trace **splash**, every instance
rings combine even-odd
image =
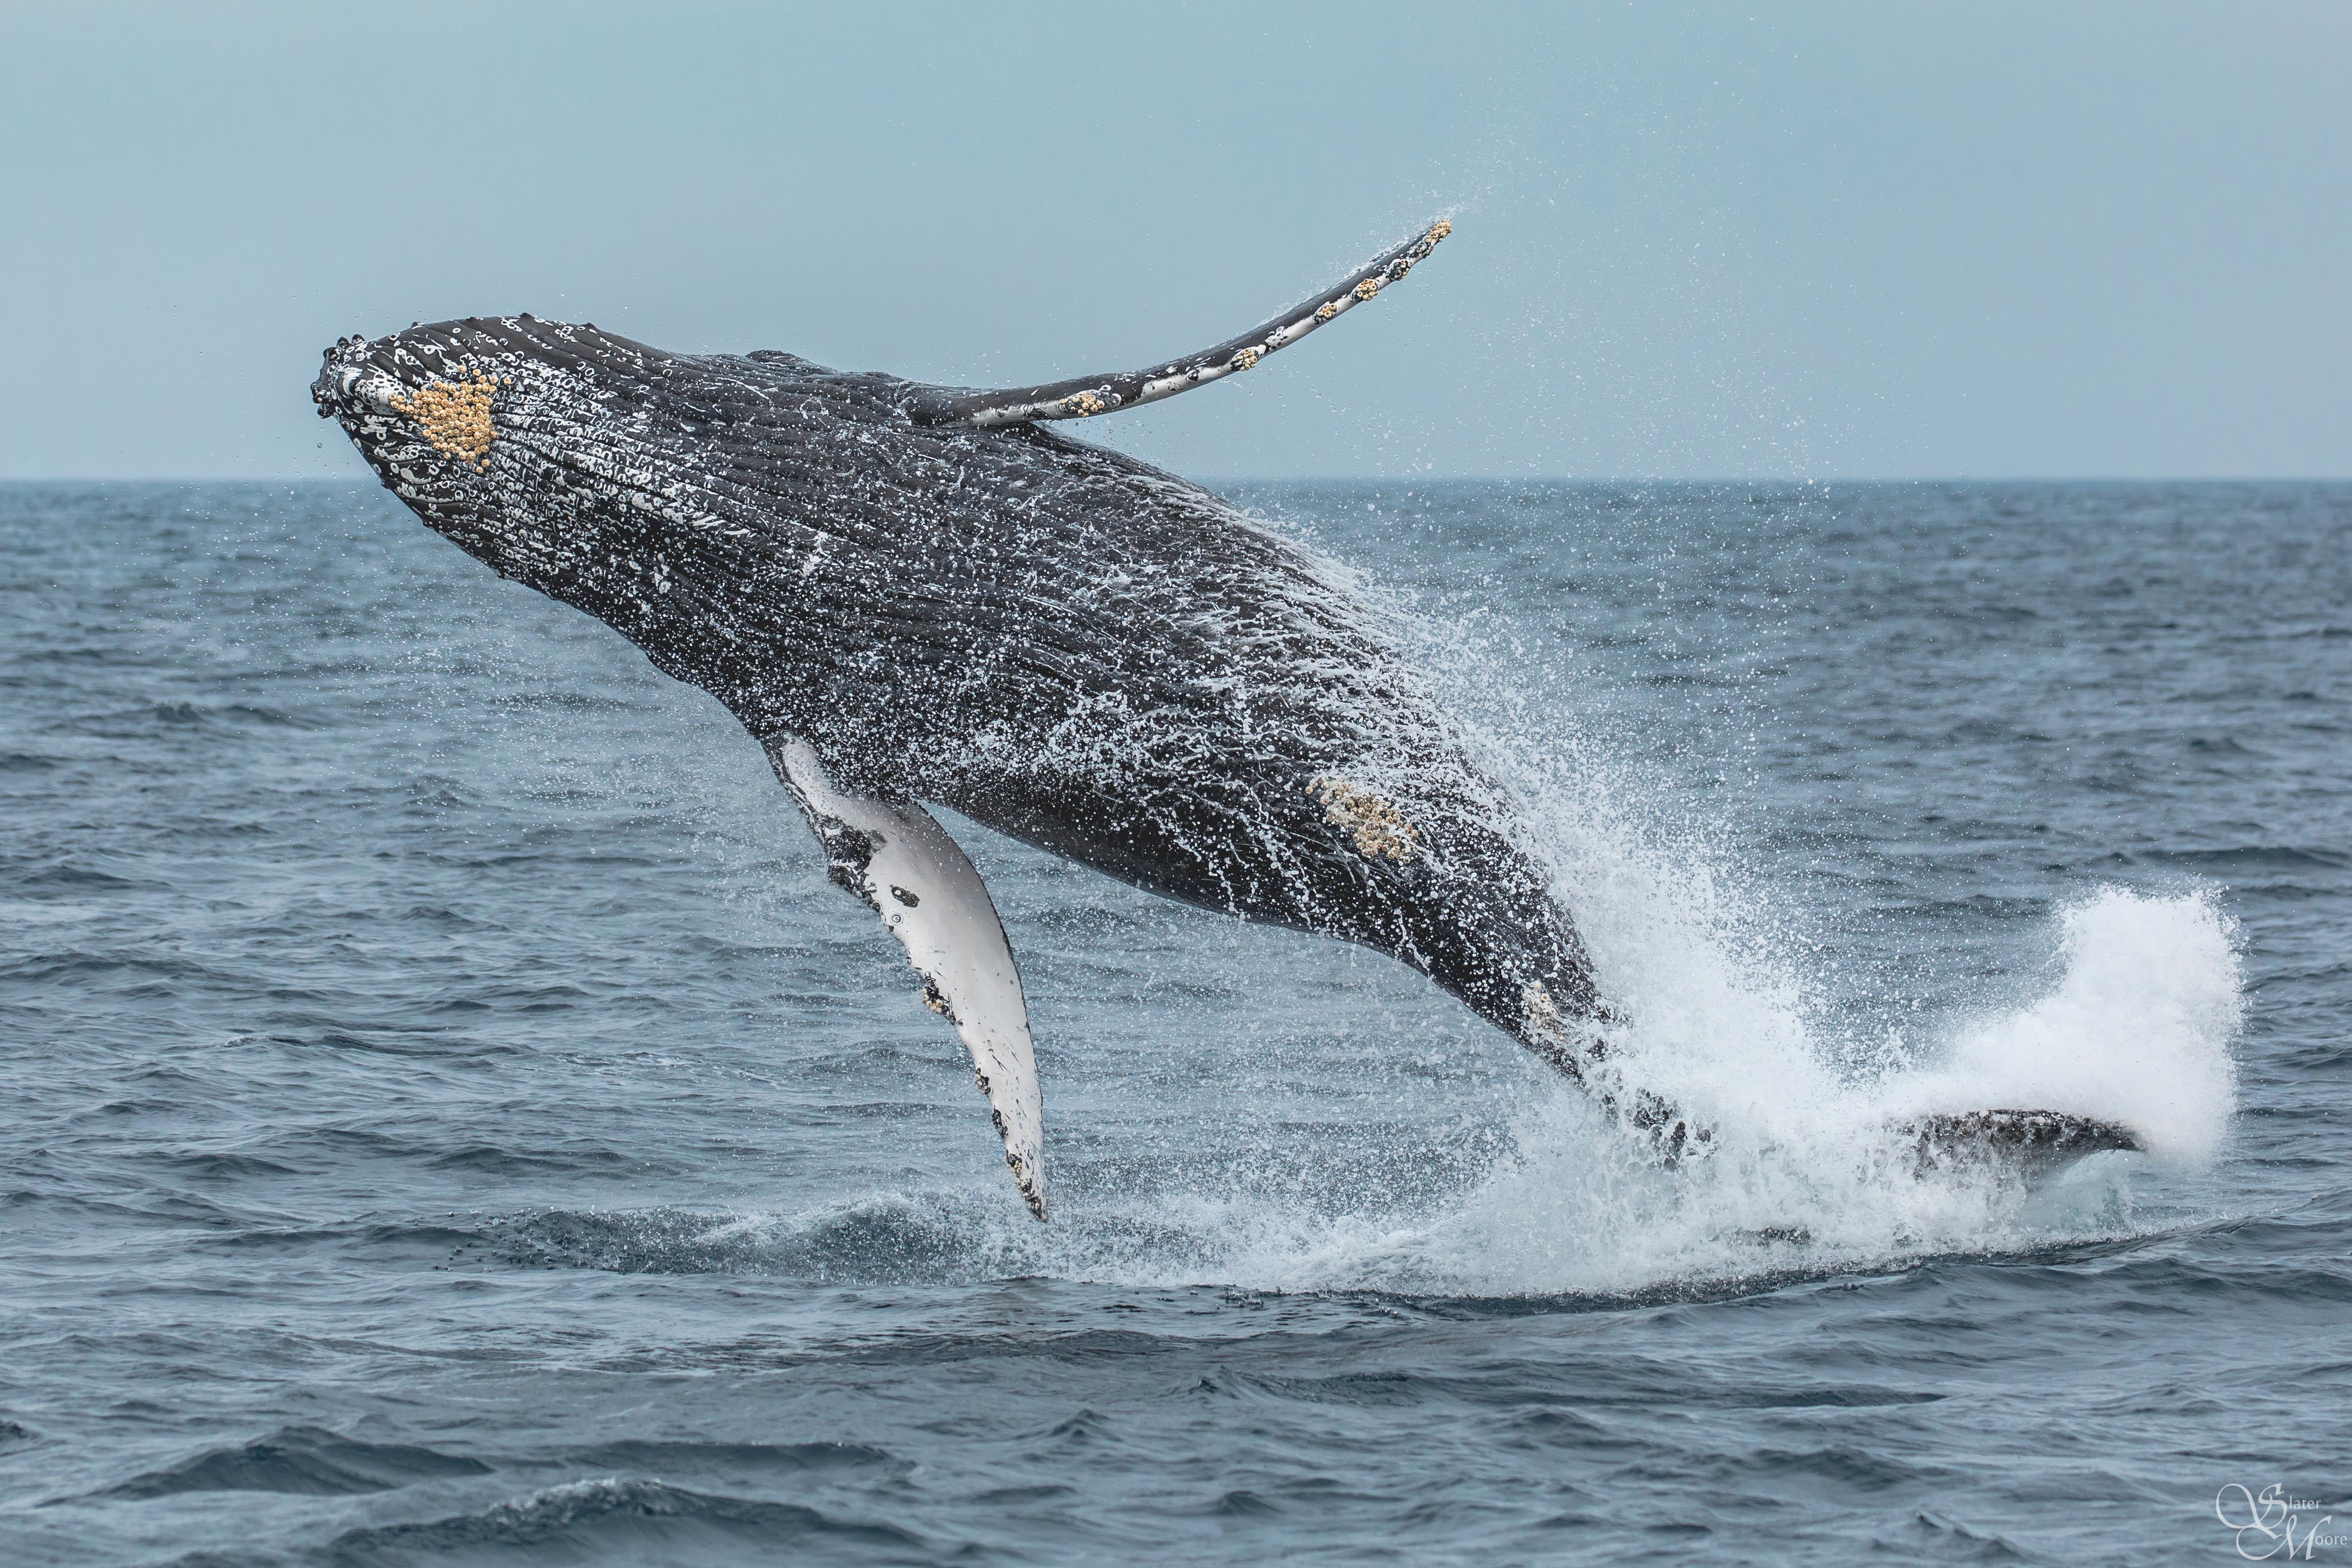
[[[1138,1288],[1213,1284],[1263,1291],[1377,1291],[1426,1298],[1634,1296],[1664,1289],[1700,1291],[1888,1267],[1938,1254],[1998,1255],[2143,1234],[2164,1224],[2135,1211],[2130,1186],[2139,1156],[2097,1155],[2037,1193],[1998,1171],[1917,1173],[1892,1124],[1933,1110],[2029,1105],[2121,1120],[2143,1135],[2157,1161],[2174,1168],[2210,1160],[2225,1136],[2236,1093],[2231,1049],[2244,1005],[2235,927],[2208,892],[2162,897],[2106,886],[2056,912],[2052,927],[2062,972],[2043,992],[1964,1020],[1916,1052],[1892,1041],[1874,1071],[1835,1067],[1804,1017],[1803,987],[1780,974],[1718,877],[1641,855],[1639,839],[1608,846],[1627,856],[1592,925],[1612,945],[1639,948],[1623,984],[1648,1009],[1623,1042],[1652,1081],[1712,1121],[1710,1152],[1670,1169],[1651,1161],[1567,1083],[1543,1077],[1512,1118],[1507,1155],[1439,1192],[1339,1212],[1272,1181],[1067,1191],[1051,1227],[1036,1227],[989,1180],[961,1191],[873,1192],[797,1214],[538,1216],[515,1228],[532,1256],[613,1269],[778,1274],[827,1283],[961,1283],[1036,1275]]]
[[[1524,1113],[1516,1131],[1522,1155],[1468,1194],[1449,1226],[1416,1241],[1410,1272],[1507,1293],[1633,1288],[1644,1281],[1719,1279],[1774,1268],[1808,1271],[1884,1265],[1940,1252],[1997,1253],[2135,1231],[2131,1156],[2099,1156],[2039,1193],[1997,1169],[1918,1174],[1895,1125],[1922,1113],[2000,1107],[2053,1109],[2118,1121],[2140,1134],[2156,1159],[2177,1168],[2208,1162],[2223,1141],[2236,1098],[2231,1046],[2241,1023],[2243,994],[2233,925],[2204,892],[2164,898],[2108,886],[2058,912],[2053,924],[2063,971],[2047,993],[1964,1021],[1911,1058],[1891,1040],[1871,1072],[1834,1068],[1794,1005],[1801,988],[1788,980],[1743,987],[1738,962],[1654,911],[1645,925],[1680,938],[1651,952],[1650,963],[1686,979],[1681,1003],[1652,1012],[1636,1048],[1647,1071],[1718,1128],[1710,1156],[1666,1172],[1616,1152],[1587,1110],[1564,1099]]]
[[[2053,1110],[2119,1122],[2138,1134],[2153,1155],[2179,1165],[2203,1164],[2218,1150],[2236,1103],[2231,1048],[2243,1019],[2236,926],[2208,889],[2161,896],[2105,885],[2058,908],[2051,925],[2060,978],[2046,991],[1954,1021],[1916,1044],[1896,1028],[1874,1041],[1834,1040],[1814,1022],[1827,970],[1836,963],[1793,917],[1740,905],[1737,882],[1701,858],[1675,867],[1657,844],[1633,831],[1592,843],[1591,810],[1581,829],[1589,838],[1559,857],[1582,868],[1558,886],[1577,909],[1613,998],[1634,1023],[1619,1041],[1642,1081],[1725,1128],[1757,1127],[1776,1140],[1851,1135],[1865,1126],[1927,1113],[2001,1108]]]
[[[2244,995],[2234,925],[2207,892],[2163,898],[2108,886],[2060,912],[2060,946],[2064,975],[2052,993],[2011,1012],[1973,1021],[1958,1031],[1941,1064],[1890,1085],[1885,1106],[1895,1113],[1943,1110],[1968,1105],[2028,1105],[2111,1118],[2134,1129],[2157,1156],[2187,1165],[2210,1161],[2223,1141],[2235,1103],[2236,1069],[2227,1048],[2242,1024]]]
[[[2056,909],[2049,924],[2055,982],[2018,982],[2011,999],[1917,1034],[1899,997],[1881,1010],[1904,1019],[1860,1039],[1823,1023],[1841,984],[1837,946],[1727,851],[1708,825],[1669,818],[1654,804],[1672,793],[1580,736],[1496,761],[1521,794],[1559,895],[1576,914],[1611,1002],[1629,1020],[1612,1038],[1628,1080],[1683,1108],[1714,1133],[1704,1156],[1664,1171],[1629,1150],[1570,1093],[1522,1112],[1513,1128],[1520,1156],[1495,1171],[1398,1261],[1412,1274],[1501,1292],[1630,1289],[1647,1281],[1716,1278],[1776,1267],[1837,1270],[1937,1252],[1996,1252],[2130,1229],[2133,1156],[2096,1156],[2053,1198],[1997,1167],[1920,1173],[1902,1124],[1923,1114],[1996,1109],[2053,1110],[2120,1123],[2138,1134],[2156,1161],[2176,1170],[2211,1160],[2236,1109],[2234,1045],[2244,1005],[2236,928],[2208,889],[2166,896],[2102,886]]]
[[[1525,1105],[1512,1121],[1515,1155],[1419,1214],[1330,1219],[1234,1204],[1192,1211],[1193,1265],[1222,1264],[1221,1279],[1267,1289],[1369,1288],[1434,1295],[1598,1294],[1891,1266],[1937,1253],[1999,1254],[2142,1232],[2165,1222],[2135,1211],[2131,1188],[2141,1157],[2100,1155],[2038,1190],[1998,1168],[1919,1173],[1896,1126],[1907,1114],[1997,1106],[2055,1109],[2120,1121],[2140,1134],[2162,1166],[2179,1169],[2211,1159],[2236,1104],[2231,1044],[2242,1021],[2242,992],[2235,929],[2208,892],[2160,897],[2107,886],[2057,912],[2052,923],[2062,971],[2048,990],[1962,1021],[1916,1049],[1892,1037],[1864,1066],[1839,1066],[1806,1015],[1805,990],[1734,905],[1721,878],[1643,859],[1622,839],[1610,848],[1626,857],[1592,906],[1597,946],[1643,1021],[1622,1040],[1642,1075],[1717,1129],[1708,1154],[1668,1170],[1647,1159],[1565,1084]],[[1150,1271],[1146,1257],[1090,1260],[1122,1278]]]

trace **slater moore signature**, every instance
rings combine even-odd
[[[2350,1538],[2340,1529],[2333,1529],[2334,1514],[2320,1512],[2328,1505],[2284,1494],[2283,1485],[2274,1483],[2256,1492],[2243,1485],[2233,1483],[2221,1487],[2215,1499],[2215,1513],[2222,1525],[2232,1531],[2237,1555],[2250,1561],[2313,1561],[2316,1549],[2343,1547]]]

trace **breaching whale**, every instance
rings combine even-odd
[[[1045,425],[1132,408],[1244,371],[1399,282],[1451,232],[1442,219],[1299,305],[1216,347],[1137,371],[988,392],[824,368],[787,353],[674,355],[596,329],[520,315],[446,321],[334,344],[311,391],[320,415],[337,419],[374,471],[427,525],[496,570],[604,620],[671,675],[717,697],[760,743],[821,841],[832,879],[875,908],[969,1050],[1022,1197],[1045,1217],[1042,1101],[1019,972],[986,885],[926,801],[1152,892],[1234,915],[1365,945],[1409,964],[1584,1087],[1663,1159],[1684,1157],[1710,1135],[1622,1076],[1606,1038],[1610,1014],[1581,944],[1512,810],[1458,725],[1338,572],[1209,491],[1127,456],[1066,438]],[[1912,1124],[1922,1162],[1995,1149],[2033,1166],[2138,1143],[2124,1127],[2051,1112],[1991,1110]]]

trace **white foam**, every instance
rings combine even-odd
[[[1738,905],[1737,884],[1696,854],[1678,867],[1671,848],[1609,831],[1588,816],[1572,835],[1559,892],[1576,909],[1612,998],[1633,1023],[1621,1037],[1632,1072],[1712,1125],[1762,1129],[1768,1142],[1849,1135],[1889,1120],[1927,1113],[2000,1109],[2052,1110],[2120,1123],[2139,1134],[2152,1153],[2181,1164],[2210,1159],[2236,1107],[2232,1046],[2242,1019],[2242,980],[2233,923],[2205,890],[2159,897],[2108,884],[2059,908],[2048,938],[2062,972],[2055,987],[1948,1025],[1920,1046],[1897,1032],[1832,1057],[1811,1019],[1837,957],[1801,930]]]
[[[1962,1026],[1940,1065],[1889,1086],[1888,1106],[1898,1111],[1952,1110],[1999,1105],[2055,1110],[2118,1121],[2139,1134],[2151,1153],[2179,1163],[2203,1163],[2219,1149],[2236,1105],[2236,1072],[2229,1049],[2243,1018],[2242,981],[2233,924],[2208,893],[2160,898],[2110,885],[2060,912],[2060,944],[2064,975],[2053,991],[2012,1010]]]

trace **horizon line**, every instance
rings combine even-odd
[[[1436,475],[1400,477],[1374,476],[1218,476],[1191,481],[1202,486],[1295,484],[1412,486],[1417,484],[1767,485],[1797,486],[1857,485],[2123,484],[2329,484],[2352,482],[2352,473],[2337,474],[2138,475],[2126,474],[1920,475]],[[68,485],[302,485],[362,486],[367,480],[307,475],[181,476],[102,475],[0,476],[0,486]]]

